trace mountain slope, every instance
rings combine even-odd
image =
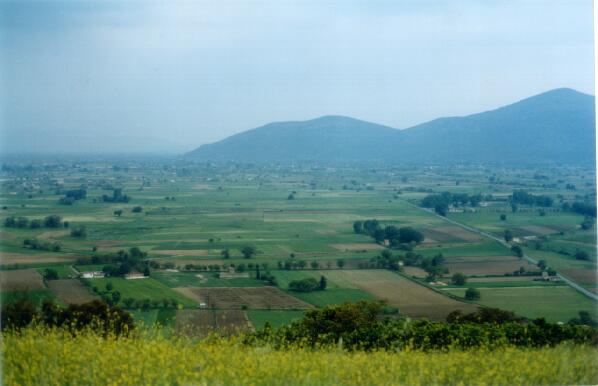
[[[235,135],[213,144],[202,146],[186,155],[193,158],[216,161],[267,162],[284,162],[305,160],[323,162],[364,162],[439,163],[450,162],[593,163],[595,158],[595,122],[594,97],[569,89],[555,89],[494,110],[462,117],[441,118],[403,130],[396,129],[346,117],[328,116],[308,121],[273,123]]]
[[[389,154],[379,154],[380,149],[384,149],[387,142],[395,139],[398,131],[392,128],[351,118],[338,116],[327,116],[307,121],[271,123],[261,127],[234,135],[216,143],[202,146],[186,155],[191,157],[215,161],[226,160],[257,162],[285,162],[299,160],[322,161],[343,161],[365,157],[370,157],[381,160],[387,158]]]
[[[579,163],[593,160],[595,156],[595,124],[594,97],[568,89],[556,89],[495,110],[463,117],[442,118],[403,130],[399,146],[403,154],[402,158],[417,161],[444,162],[449,161],[462,162],[526,162],[530,163],[567,162]]]

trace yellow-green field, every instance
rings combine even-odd
[[[153,384],[234,385],[243,384],[266,385],[375,385],[405,384],[414,385],[451,384],[497,385],[594,384],[598,383],[597,348],[563,345],[552,348],[526,349],[506,348],[493,351],[478,350],[474,351],[423,352],[419,351],[387,352],[348,352],[338,348],[272,350],[267,347],[244,347],[236,339],[194,341],[186,339],[163,339],[160,334],[116,339],[105,339],[91,333],[83,333],[74,337],[64,332],[29,329],[20,336],[9,333],[4,334],[2,342],[3,368],[3,385],[148,385]]]

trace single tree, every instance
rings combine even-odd
[[[466,282],[467,279],[465,275],[461,273],[454,273],[451,279],[451,283],[455,285],[463,286]]]
[[[522,258],[524,254],[523,251],[523,250],[519,245],[515,245],[511,247],[511,250],[514,255],[520,258]]]
[[[256,252],[256,248],[252,246],[244,246],[240,251],[244,257],[244,258],[248,259],[252,257]]]
[[[325,290],[327,286],[327,281],[326,277],[322,275],[320,278],[319,285],[319,289],[321,290]]]
[[[505,221],[507,219],[507,215],[505,214],[501,214],[500,216],[500,220],[503,221]]]
[[[56,270],[48,268],[49,269],[45,269],[44,272],[43,276],[45,280],[49,281],[50,280],[58,280],[59,278],[59,276]]]
[[[60,216],[56,215],[52,215],[45,217],[43,221],[44,226],[50,228],[57,228],[62,226],[62,219]]]
[[[346,262],[342,259],[338,259],[336,262],[336,264],[338,267],[338,268],[342,269],[344,267],[345,263]]]
[[[437,203],[434,207],[434,209],[437,214],[441,216],[446,217],[449,208],[447,204],[445,203]]]
[[[80,238],[85,238],[87,235],[87,231],[85,226],[84,225],[80,225],[82,226],[79,226],[72,228],[70,233],[71,235],[71,237]]]
[[[589,255],[586,251],[578,250],[577,250],[574,256],[578,260],[590,260],[590,256]]]
[[[384,241],[385,237],[386,234],[385,234],[384,230],[380,229],[376,229],[373,234],[372,236],[377,243],[381,243]]]
[[[356,221],[353,223],[353,227],[354,233],[359,234],[363,232],[363,222],[361,221]]]
[[[480,291],[475,288],[471,287],[472,288],[468,288],[465,293],[465,299],[470,300],[479,300],[481,297]]]
[[[504,238],[506,242],[511,242],[513,240],[513,236],[511,231],[507,229],[507,230],[504,231]]]

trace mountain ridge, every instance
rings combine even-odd
[[[595,158],[595,120],[594,97],[569,88],[559,88],[535,95],[495,109],[463,116],[442,117],[400,130],[387,126],[339,115],[328,115],[304,121],[292,121],[274,122],[233,135],[215,143],[203,145],[185,155],[200,160],[250,162],[284,162],[305,161],[328,162],[387,162],[410,163],[469,162],[577,163],[592,162]]]

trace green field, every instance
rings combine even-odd
[[[25,217],[30,221],[54,214],[60,215],[70,226],[61,228],[1,227],[0,264],[3,268],[32,267],[41,272],[47,267],[54,268],[62,279],[73,275],[71,264],[81,271],[100,271],[108,264],[97,259],[136,247],[147,253],[145,264],[152,264],[151,279],[125,280],[118,278],[90,280],[103,292],[106,281],[111,281],[124,298],[157,300],[174,298],[185,307],[196,307],[196,303],[172,289],[182,287],[258,287],[268,283],[255,279],[255,266],[274,275],[281,290],[316,306],[374,298],[343,272],[369,266],[384,248],[367,235],[353,232],[353,221],[375,219],[383,226],[411,227],[431,236],[412,251],[427,258],[442,254],[446,263],[475,264],[497,256],[509,256],[513,252],[495,241],[466,232],[418,206],[428,194],[451,193],[482,194],[483,200],[477,207],[466,204],[451,208],[448,218],[500,236],[509,229],[525,253],[590,289],[596,288],[596,228],[581,230],[582,215],[561,209],[561,204],[582,200],[591,201],[595,195],[593,169],[558,167],[541,173],[547,178],[538,179],[535,168],[467,167],[440,166],[436,167],[387,165],[373,169],[346,165],[333,168],[245,165],[231,166],[194,163],[183,165],[167,161],[114,160],[110,161],[85,161],[69,163],[33,162],[27,171],[17,164],[0,172],[0,198],[3,203],[0,219]],[[508,283],[498,280],[466,285],[497,291],[481,302],[509,307],[512,301],[521,312],[555,318],[571,317],[595,303],[562,285],[527,282]],[[520,205],[514,213],[507,198],[517,189],[550,196],[555,203],[549,208]],[[310,277],[317,279],[324,275],[329,287],[324,291],[297,293],[288,290],[289,281]],[[68,205],[59,204],[59,199],[70,189],[86,189],[87,197]],[[24,248],[25,239],[35,239],[44,244],[60,243],[60,251]],[[539,304],[535,291],[542,290],[565,290],[569,297],[547,296]],[[127,202],[104,202],[102,195],[112,196],[114,189],[119,189],[131,199]],[[248,271],[250,278],[219,279],[216,272]],[[88,234],[82,238],[72,237],[69,229],[85,225]],[[257,251],[249,258],[244,258],[240,250],[249,245]],[[576,251],[586,251],[589,260],[575,259]],[[397,248],[390,252],[403,258],[408,251]],[[144,208],[140,214],[131,212],[136,205]],[[576,190],[565,189],[567,183],[576,184]],[[285,319],[274,313],[269,315],[276,321]],[[510,286],[519,296],[512,300]],[[499,270],[509,272],[521,265]],[[446,281],[454,272],[450,272],[440,280]],[[344,262],[344,269],[339,269],[338,261]],[[294,200],[287,199],[293,191]]]
[[[58,302],[56,297],[50,290],[46,289],[42,289],[40,290],[30,290],[25,292],[19,291],[4,292],[0,292],[0,303],[4,305],[10,304],[23,299],[26,299],[38,306],[42,304],[44,300],[52,300]]]
[[[442,289],[448,288],[453,289],[474,287],[475,288],[504,288],[521,287],[525,288],[530,287],[547,287],[562,286],[567,287],[566,283],[560,282],[554,282],[534,281],[531,280],[527,281],[500,281],[478,282],[468,282],[461,286],[456,285],[438,286]]]
[[[479,288],[481,297],[478,303],[491,307],[512,311],[519,315],[534,319],[544,316],[548,321],[559,322],[566,322],[577,315],[579,311],[588,311],[595,319],[598,314],[596,303],[567,286],[553,286],[551,287],[522,287],[500,288]],[[447,289],[446,291],[464,298],[465,289]]]
[[[223,279],[217,278],[215,273],[210,273],[168,272],[163,272],[157,271],[152,274],[152,278],[171,288],[184,287],[250,287],[263,286],[265,282],[252,278],[241,278]],[[196,275],[201,275],[201,279]]]
[[[147,311],[135,310],[131,310],[130,312],[135,320],[137,327],[150,328],[158,323],[162,329],[161,331],[167,334],[167,335],[171,333],[173,328],[176,317],[176,309],[152,309]]]
[[[318,307],[321,307],[329,305],[337,305],[349,302],[355,302],[363,300],[372,300],[376,299],[374,296],[360,289],[327,289],[323,291],[316,291],[304,293],[300,292],[289,291],[290,294]]]
[[[312,271],[306,270],[304,271],[274,271],[273,274],[277,279],[279,287],[283,289],[287,289],[288,293],[318,307],[322,307],[328,305],[335,305],[342,304],[346,302],[354,302],[362,300],[373,300],[376,298],[367,292],[362,290],[357,287],[343,275],[341,270],[328,270]],[[298,292],[289,290],[289,282],[310,277],[319,280],[322,275],[327,278],[327,286],[326,290],[309,292]]]
[[[68,265],[53,265],[55,266],[50,266],[36,267],[37,271],[41,274],[43,275],[45,270],[47,269],[51,269],[57,272],[58,275],[60,279],[67,279],[72,277],[76,277],[76,274],[72,267]]]
[[[198,306],[196,302],[181,295],[162,284],[158,281],[151,278],[144,279],[130,280],[119,278],[102,278],[100,279],[91,279],[89,280],[92,287],[96,287],[103,290],[109,282],[113,285],[113,291],[120,292],[122,299],[131,298],[137,300],[145,300],[145,299],[161,301],[166,298],[169,299],[175,299],[177,302],[185,307],[193,307]]]

